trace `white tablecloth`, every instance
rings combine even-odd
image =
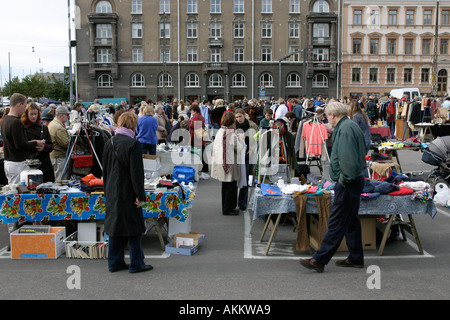
[[[162,175],[165,174],[172,174],[174,166],[184,166],[191,167],[195,169],[195,176],[194,178],[198,183],[199,179],[199,173],[202,168],[202,163],[201,159],[199,155],[195,153],[188,152],[168,151],[163,150],[161,151],[157,151],[156,155],[161,157],[161,167],[158,173]]]

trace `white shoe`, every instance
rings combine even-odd
[[[210,179],[210,175],[204,172],[201,172],[200,176],[198,177],[201,179],[206,179],[204,180]]]

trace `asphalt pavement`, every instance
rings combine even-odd
[[[334,259],[346,256],[339,252],[321,274],[302,268],[298,262],[298,258],[310,256],[294,251],[296,236],[290,221],[281,223],[268,256],[262,251],[266,243],[258,241],[265,221],[256,220],[250,231],[251,212],[247,211],[235,216],[225,216],[221,214],[221,182],[211,179],[199,181],[192,211],[192,231],[205,234],[205,240],[199,247],[198,252],[191,256],[167,254],[160,249],[158,240],[152,229],[143,239],[147,263],[153,265],[154,269],[143,273],[131,274],[126,271],[111,273],[107,270],[107,260],[68,259],[63,255],[53,260],[13,260],[6,248],[8,241],[7,225],[0,225],[0,299],[5,300],[52,300],[56,299],[85,300],[143,299],[148,300],[190,300],[209,301],[225,300],[243,304],[246,300],[259,300],[261,304],[270,306],[270,301],[323,300],[383,300],[412,299],[425,300],[449,298],[450,278],[447,274],[450,261],[450,210],[439,206],[437,216],[433,219],[427,215],[414,216],[424,251],[423,255],[419,254],[412,238],[408,235],[408,241],[397,240],[387,245],[383,255],[379,256],[376,251],[366,252],[364,269],[334,267]],[[421,161],[422,153],[418,151],[402,150],[398,154],[404,172],[423,172],[424,179],[433,167]]]

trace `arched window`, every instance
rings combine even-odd
[[[240,73],[237,73],[233,75],[232,82],[232,86],[235,87],[245,87],[246,85],[246,79],[244,74]]]
[[[312,87],[316,88],[327,87],[328,87],[328,78],[323,74],[316,74],[313,78],[312,83]]]
[[[300,76],[296,73],[290,73],[287,77],[287,82],[286,86],[289,87],[299,87],[301,86],[300,81]]]
[[[320,13],[329,12],[329,5],[327,1],[323,0],[319,0],[315,2],[313,6],[313,12]]]
[[[172,77],[170,74],[166,73],[164,75],[164,73],[160,75],[158,81],[158,87],[171,87],[173,86]]]
[[[220,75],[221,74],[215,73],[211,75],[209,79],[209,86],[212,87],[222,87],[223,85],[222,76]]]
[[[96,13],[112,13],[112,7],[109,1],[101,1],[97,3],[96,8]]]
[[[199,76],[195,73],[189,73],[186,77],[186,87],[199,87]]]
[[[271,74],[269,73],[263,73],[260,77],[260,81],[259,85],[261,86],[268,87],[273,87],[273,78]]]
[[[99,76],[98,81],[98,87],[112,87],[113,85],[113,81],[112,77],[108,74],[103,74]]]
[[[131,81],[131,86],[134,87],[145,87],[145,78],[141,73],[137,73],[133,75]]]

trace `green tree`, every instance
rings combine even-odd
[[[22,81],[25,90],[24,94],[29,97],[36,98],[34,99],[38,100],[46,95],[45,94],[47,86],[47,82],[43,76],[37,73],[33,75],[24,77]]]
[[[53,74],[50,82],[48,83],[46,92],[46,96],[49,98],[60,101],[68,101],[70,93],[69,86],[65,85],[63,80],[57,80]]]

